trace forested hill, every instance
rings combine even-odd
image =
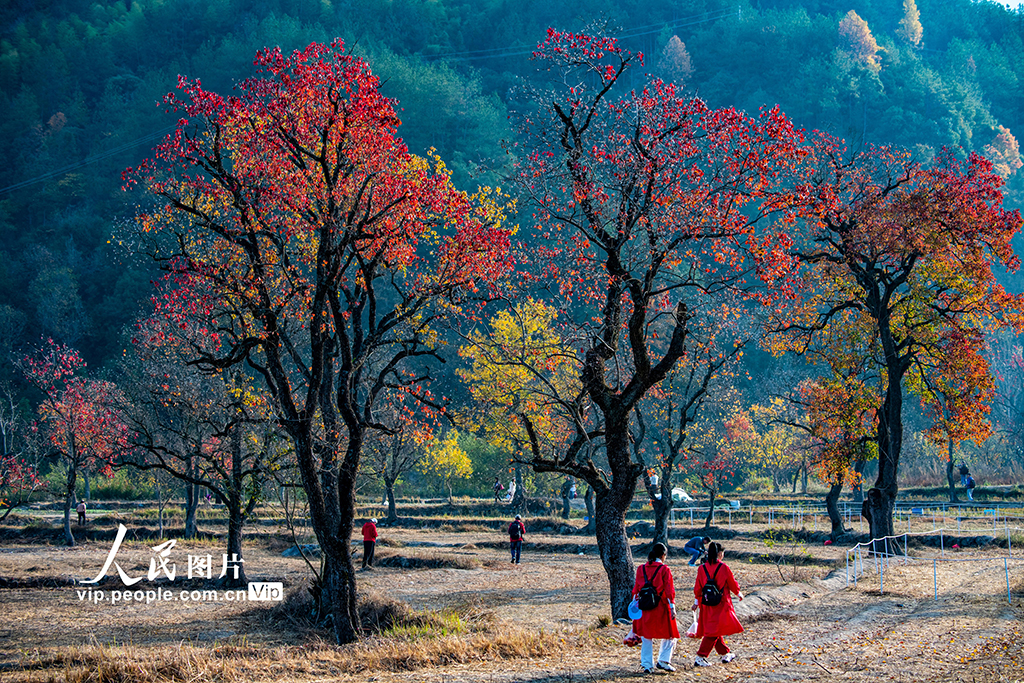
[[[120,0],[10,0],[0,6],[0,312],[0,382],[12,376],[7,352],[47,336],[78,346],[94,365],[120,353],[119,332],[147,302],[153,266],[110,243],[112,234],[129,220],[140,197],[121,192],[120,172],[143,157],[174,120],[157,103],[182,74],[201,78],[205,85],[222,91],[250,72],[254,50],[271,44],[290,49],[339,36],[368,58],[404,109],[402,133],[415,152],[435,146],[463,184],[498,179],[508,163],[500,142],[508,136],[506,99],[516,79],[533,73],[529,54],[549,25],[574,30],[598,20],[617,31],[630,48],[644,52],[649,71],[686,86],[714,106],[733,105],[748,110],[776,103],[802,127],[830,130],[854,142],[898,142],[924,159],[943,147],[987,153],[1008,178],[1011,203],[1020,204],[1022,184],[1015,135],[1024,129],[1024,15],[983,0],[827,0],[741,2],[648,0],[553,2],[546,0]]]

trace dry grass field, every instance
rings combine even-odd
[[[628,627],[608,625],[607,584],[591,537],[528,534],[522,565],[510,565],[500,533],[466,523],[460,529],[383,529],[379,558],[384,567],[357,574],[368,616],[386,621],[383,627],[354,646],[337,648],[305,621],[303,594],[310,574],[302,559],[281,557],[288,538],[281,528],[264,526],[246,538],[245,557],[249,581],[281,581],[290,597],[282,604],[210,600],[112,604],[81,599],[71,580],[94,577],[106,558],[111,541],[95,539],[70,549],[9,533],[0,545],[0,681],[189,682],[436,681],[529,682],[626,680],[640,678],[639,651],[620,644]],[[674,661],[679,671],[652,675],[708,681],[1024,681],[1024,556],[1009,562],[1012,604],[1007,603],[1004,549],[994,548],[955,555],[980,561],[938,565],[939,600],[934,600],[932,553],[886,571],[884,593],[873,570],[855,587],[846,588],[843,548],[793,546],[798,555],[818,561],[800,566],[764,562],[765,543],[752,535],[726,541],[727,557],[748,598],[738,609],[747,631],[728,640],[737,660],[694,671],[695,641],[680,640]],[[188,555],[221,555],[219,541],[177,542],[171,555],[180,575],[160,587],[177,589],[210,588],[183,579]],[[126,541],[116,559],[129,576],[145,575],[157,541]],[[695,571],[670,554],[684,620]],[[121,588],[116,578],[102,589]],[[145,579],[134,588],[154,588]]]

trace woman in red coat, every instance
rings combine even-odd
[[[725,644],[723,636],[741,633],[743,629],[736,616],[732,601],[731,595],[735,594],[739,600],[743,601],[743,595],[730,569],[721,559],[723,555],[723,547],[718,543],[710,543],[708,549],[708,561],[699,568],[694,588],[695,599],[692,609],[696,610],[700,604],[704,586],[712,579],[722,592],[722,600],[715,606],[700,605],[697,636],[702,638],[697,654],[694,665],[705,667],[711,665],[707,658],[713,648],[720,656],[723,663],[727,663],[733,660],[735,656]]]
[[[671,660],[675,643],[679,636],[674,602],[675,596],[674,584],[671,572],[663,562],[667,552],[666,546],[656,542],[649,553],[647,563],[638,567],[632,596],[636,599],[646,580],[650,580],[660,597],[658,605],[652,610],[642,612],[641,618],[633,622],[634,633],[641,637],[641,665],[646,673],[651,673],[655,666],[653,659],[653,638],[661,639],[657,668],[668,671],[674,671]]]

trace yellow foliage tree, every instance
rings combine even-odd
[[[881,63],[878,55],[879,47],[871,32],[867,22],[858,15],[855,11],[851,10],[839,23],[839,34],[843,48],[855,62],[859,63],[873,73],[877,74],[881,68]]]
[[[512,453],[524,448],[530,441],[527,425],[548,444],[561,444],[573,431],[572,426],[578,417],[578,398],[582,393],[578,370],[578,360],[553,327],[558,311],[542,302],[527,298],[510,309],[501,311],[491,318],[488,332],[471,334],[470,343],[460,348],[460,355],[471,361],[471,368],[459,373],[472,394],[477,410],[475,423],[484,429],[490,442]]]
[[[903,38],[909,43],[915,47],[919,46],[921,40],[923,35],[923,29],[920,19],[920,13],[916,5],[915,0],[904,0],[903,5],[904,15],[898,25],[897,34]]]
[[[737,446],[748,454],[748,462],[771,479],[774,493],[780,491],[782,481],[792,475],[796,474],[803,465],[802,454],[799,447],[797,434],[786,414],[790,407],[782,398],[775,397],[763,404],[756,404],[750,407],[747,413],[749,428]]]
[[[468,455],[460,446],[458,442],[458,432],[452,428],[441,441],[435,441],[427,450],[425,457],[420,461],[419,468],[422,473],[434,476],[441,480],[443,486],[447,488],[449,503],[453,501],[452,486],[453,482],[458,479],[465,479],[471,476],[473,472],[471,460]]]
[[[1004,179],[1008,178],[1024,165],[1022,161],[1018,142],[1009,129],[1001,125],[996,125],[996,134],[992,141],[984,147],[984,154],[993,164],[993,170]]]

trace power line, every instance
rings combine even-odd
[[[172,125],[100,153],[86,158],[82,160],[50,171],[34,178],[22,181],[0,189],[0,195],[30,186],[37,183],[62,175],[122,153],[144,143],[158,138],[170,132],[176,127]]]

